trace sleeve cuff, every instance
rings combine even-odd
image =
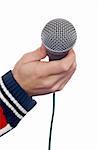
[[[25,92],[25,90],[21,88],[21,87],[17,82],[13,76],[11,69],[10,71],[6,73],[6,74],[2,76],[2,80],[5,87],[2,88],[6,88],[5,91],[7,89],[12,96],[13,97],[14,97],[21,106],[27,111],[31,110],[36,104],[37,102]]]

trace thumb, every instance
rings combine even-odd
[[[32,53],[33,58],[36,62],[36,60],[40,60],[46,57],[47,56],[46,49],[42,44],[41,47],[36,50],[33,52]]]
[[[29,62],[38,61],[46,57],[47,56],[46,49],[42,44],[41,47],[40,47],[34,51],[32,52],[26,53],[24,56],[24,58],[25,62]]]

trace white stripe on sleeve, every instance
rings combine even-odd
[[[0,90],[0,97],[1,99],[6,105],[7,106],[11,109],[14,114],[20,119],[22,119],[24,117],[20,115],[16,110],[8,101],[2,94]]]
[[[2,78],[0,78],[0,83],[3,90],[10,99],[18,108],[23,114],[27,114],[27,112],[18,102],[7,89],[3,82]]]

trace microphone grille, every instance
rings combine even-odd
[[[58,53],[63,52],[65,52],[72,48],[76,41],[77,37],[76,31],[73,25],[68,21],[64,19],[59,18],[57,19],[52,20],[46,24],[42,31],[41,36],[42,41],[45,47],[53,52],[58,52],[56,53],[60,52]]]

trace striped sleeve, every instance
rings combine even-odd
[[[0,78],[0,136],[1,136],[8,132],[17,126],[17,125],[24,116],[36,105],[36,101],[29,96],[28,95],[20,86],[14,78],[12,72],[10,71],[8,72]]]

